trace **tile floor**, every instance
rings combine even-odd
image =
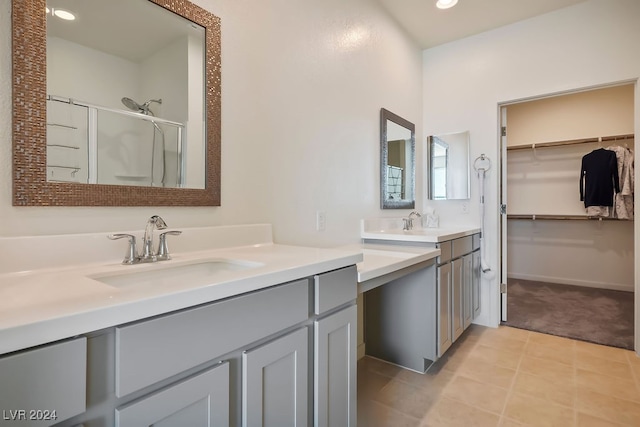
[[[501,427],[524,426],[640,426],[640,359],[631,351],[594,344],[502,326],[496,329],[472,325],[434,366],[424,376],[369,357],[362,358],[358,363],[358,427],[376,427],[497,426]]]

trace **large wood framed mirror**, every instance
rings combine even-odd
[[[220,206],[221,132],[221,25],[218,17],[187,0],[14,0],[12,4],[13,166],[13,205],[19,206]],[[136,38],[163,44],[161,48],[144,46],[150,53],[141,66],[133,56],[127,57],[123,53],[98,47],[113,37],[112,48],[133,47]],[[52,18],[53,11],[80,9],[77,20],[66,27]],[[94,23],[90,34],[77,31],[96,12],[107,30],[113,33],[102,33]],[[171,39],[170,31],[180,28],[181,40]],[[133,70],[136,79],[124,74],[125,69]],[[143,160],[131,147],[146,153]],[[90,75],[101,74],[97,81],[89,81]],[[153,74],[153,69],[162,71],[162,75]],[[76,39],[66,37],[76,31]],[[75,132],[83,137],[68,136]],[[145,139],[136,140],[138,133]]]

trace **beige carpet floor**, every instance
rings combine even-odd
[[[508,326],[555,335],[610,346],[633,350],[634,340],[634,293],[628,292],[515,279],[508,279],[507,320],[504,324]]]

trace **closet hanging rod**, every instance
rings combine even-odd
[[[579,144],[603,142],[608,142],[622,140],[633,139],[635,135],[633,134],[623,134],[621,135],[605,136],[598,138],[587,138],[570,140],[558,141],[545,142],[519,145],[509,146],[506,147],[507,150],[517,150],[532,149],[546,147],[553,147]]]
[[[76,130],[79,128],[74,126],[61,124],[55,123],[47,123],[47,126],[50,126],[63,128],[67,129]]]
[[[81,147],[61,144],[46,144],[47,147],[52,147],[65,148],[77,150]]]
[[[72,169],[76,171],[76,172],[80,170],[81,169],[80,167],[59,165],[51,164],[49,164],[45,165],[49,168],[57,168],[68,169]]]
[[[508,214],[506,219],[512,219],[537,220],[618,220],[617,218],[613,218],[595,217],[583,215],[561,215],[539,214]]]

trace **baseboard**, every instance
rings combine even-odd
[[[536,281],[561,284],[587,287],[623,291],[634,292],[634,284],[622,284],[610,283],[596,282],[581,280],[558,277],[544,276],[539,275],[519,274],[508,272],[508,278],[513,279]]]

